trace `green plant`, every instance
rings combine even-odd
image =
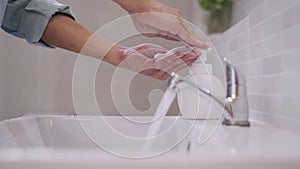
[[[231,9],[233,2],[233,0],[198,0],[199,3],[202,8],[210,12],[210,18],[207,24],[208,28],[208,33],[212,34],[226,31],[230,26],[231,18]]]
[[[199,3],[202,8],[209,11],[216,11],[214,10],[220,11],[231,7],[233,3],[233,1],[231,0],[198,0]]]

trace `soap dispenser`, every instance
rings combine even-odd
[[[184,86],[184,83],[183,83],[177,96],[178,104],[181,114],[184,119],[189,119],[193,120],[197,119],[201,120],[202,119],[217,119],[222,118],[222,110],[218,107],[214,106],[211,101],[204,98],[200,95],[199,91],[187,86]],[[207,60],[208,54],[212,52],[212,48],[205,50],[201,50],[201,56],[188,68],[189,72],[187,78],[189,81],[193,82],[196,86],[207,90],[213,95],[220,99],[225,98],[225,91],[224,87],[221,82],[213,73],[213,66],[210,64],[206,64]],[[183,52],[183,53],[192,51],[194,49],[184,46],[178,47],[173,49],[168,52],[169,53]]]

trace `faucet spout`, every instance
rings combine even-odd
[[[234,67],[225,59],[226,71],[226,96],[223,100],[216,97],[208,90],[199,87],[195,84],[186,79],[182,78],[176,73],[172,73],[169,82],[169,88],[178,92],[178,85],[182,83],[186,83],[188,87],[191,87],[199,91],[200,95],[206,99],[211,100],[214,105],[219,107],[223,109],[224,114],[223,124],[228,125],[245,126],[247,127],[251,125],[248,119],[248,105],[246,85],[245,86],[246,81],[244,77],[238,73]]]

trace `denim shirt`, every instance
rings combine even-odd
[[[55,47],[42,41],[41,42],[41,38],[51,17],[56,13],[60,13],[65,14],[69,16],[74,19],[75,18],[71,11],[70,7],[67,5],[61,4],[54,0],[0,0],[1,13],[0,18],[2,15],[3,19],[1,24],[1,28],[8,33],[20,38],[27,40],[31,44],[52,48]],[[4,13],[2,9],[6,8]]]
[[[0,25],[2,25],[2,21],[4,16],[4,14],[7,4],[7,0],[0,0]]]

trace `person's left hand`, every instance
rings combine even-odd
[[[188,45],[205,49],[209,47],[209,45],[197,36],[188,25],[187,25],[182,17],[181,12],[177,9],[169,7],[163,4],[156,1],[149,1],[147,8],[143,8],[144,12],[132,13],[132,18],[137,30],[146,36],[151,37],[160,37],[165,39],[170,40],[180,41]]]
[[[181,70],[196,61],[199,55],[195,51],[184,53],[171,53],[161,58],[154,58],[155,54],[162,53],[166,53],[167,50],[158,45],[150,44],[142,44],[140,45],[124,49],[121,63],[118,66],[129,69],[160,80],[167,80],[172,72],[177,72]]]

